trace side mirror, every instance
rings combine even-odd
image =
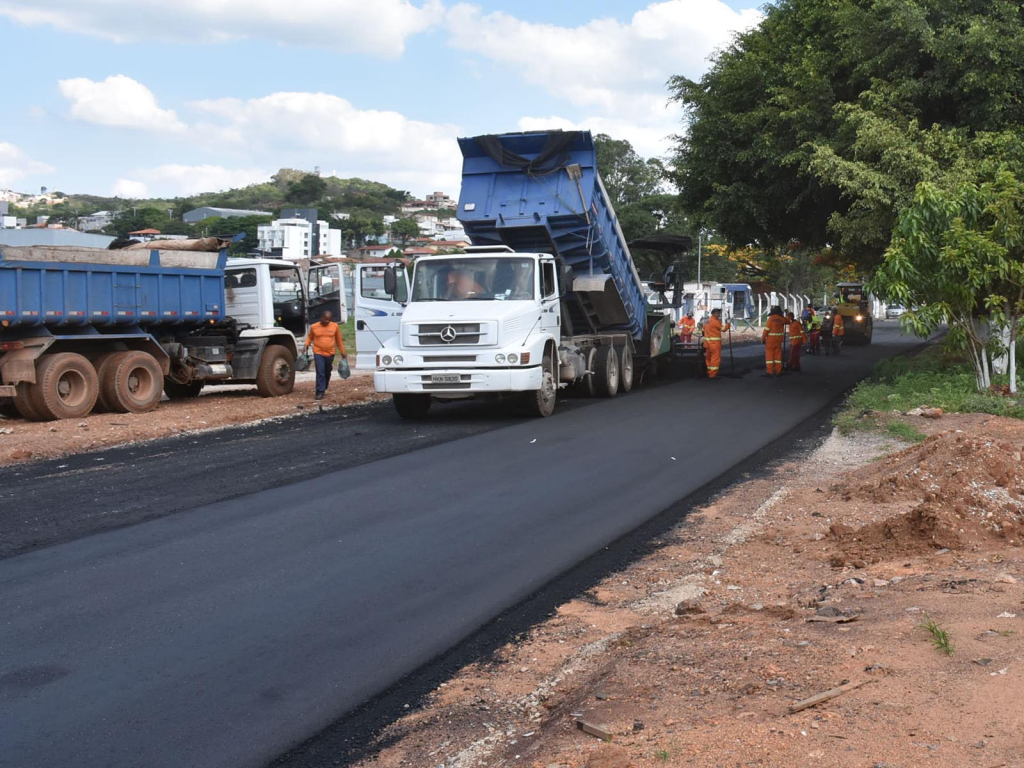
[[[393,300],[397,294],[398,283],[397,282],[397,275],[395,269],[392,267],[385,268],[383,276],[384,280],[384,290]]]

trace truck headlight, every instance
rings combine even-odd
[[[857,315],[855,319],[856,319],[857,322],[862,322],[864,319],[865,318],[861,315]]]
[[[509,364],[514,365],[518,363],[518,355],[514,353],[507,355],[507,360]]]
[[[401,355],[397,355],[393,358],[395,365],[402,365],[404,361],[404,359]]]
[[[392,357],[389,355],[385,355],[381,358],[381,362],[383,366],[387,366],[391,365],[392,361]]]
[[[504,354],[495,354],[495,362],[498,364],[504,364],[506,359]]]

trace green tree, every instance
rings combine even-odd
[[[407,218],[399,218],[391,226],[391,235],[403,245],[406,245],[411,239],[419,236],[420,232],[419,226],[415,220]]]
[[[222,218],[216,217],[206,219],[195,225],[196,233],[205,236],[213,236],[225,238],[232,238],[240,233],[244,236],[239,242],[233,243],[230,249],[232,253],[241,255],[257,250],[259,246],[258,231],[259,225],[269,223],[272,217],[268,214],[264,216],[253,216]]]
[[[994,181],[979,185],[968,182],[950,190],[928,183],[919,184],[911,205],[901,213],[891,244],[870,286],[876,295],[907,307],[901,321],[920,336],[928,335],[943,323],[950,323],[950,342],[967,351],[974,365],[978,389],[984,391],[991,383],[991,355],[1008,352],[1011,389],[1016,392],[1016,342],[1020,335],[1020,317],[1024,309],[1024,187],[1012,173],[1001,172]],[[1005,342],[993,335],[992,329],[1005,330]]]
[[[598,169],[610,199],[616,208],[623,204],[630,204],[658,194],[665,179],[664,166],[656,159],[646,160],[639,155],[628,141],[614,139],[605,134],[597,134],[594,138]]]
[[[302,205],[310,205],[321,199],[327,191],[328,183],[317,174],[307,174],[300,179],[289,183],[285,195],[287,202]]]
[[[123,237],[134,231],[149,229],[156,229],[163,232],[167,225],[171,223],[167,211],[152,207],[138,207],[127,209],[121,212],[108,227],[104,228],[105,233],[119,237]]]
[[[832,247],[866,267],[876,263],[887,246],[899,209],[911,203],[917,183],[928,180],[950,188],[961,182],[991,180],[1000,168],[1021,169],[1020,125],[1024,119],[1024,18],[1018,2],[1004,0],[782,0],[766,7],[764,21],[719,53],[708,73],[699,82],[678,76],[669,83],[674,97],[685,107],[688,130],[678,143],[674,166],[685,209],[738,245],[782,246],[794,239],[811,248]]]

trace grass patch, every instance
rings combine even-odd
[[[339,326],[341,331],[343,343],[347,353],[352,354],[356,352],[355,335],[355,322],[354,318],[350,318],[347,323]]]
[[[655,757],[658,761],[663,762],[667,762],[670,756],[669,750],[660,750],[655,753]]]
[[[892,417],[894,410],[903,413],[918,407],[936,407],[948,413],[981,413],[1019,418],[1024,418],[1024,399],[1010,398],[995,394],[977,392],[972,366],[959,355],[935,346],[915,356],[895,358],[878,363],[871,376],[856,386],[833,422],[843,435],[860,430],[883,431],[897,438],[910,442],[920,442],[925,436],[911,426]]]
[[[955,650],[947,631],[930,617],[926,615],[924,623],[919,626],[930,633],[932,645],[939,651],[947,655],[953,655]]]

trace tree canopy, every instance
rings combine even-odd
[[[676,145],[675,175],[684,209],[737,245],[781,246],[794,241],[816,249],[830,246],[864,266],[876,264],[888,244],[899,209],[911,203],[917,184],[926,180],[947,185],[991,180],[1000,169],[1024,169],[1024,15],[1020,3],[1007,0],[781,0],[766,7],[763,24],[742,34],[718,54],[709,72],[698,81],[676,76],[669,82],[674,98],[685,107],[687,129]]]

